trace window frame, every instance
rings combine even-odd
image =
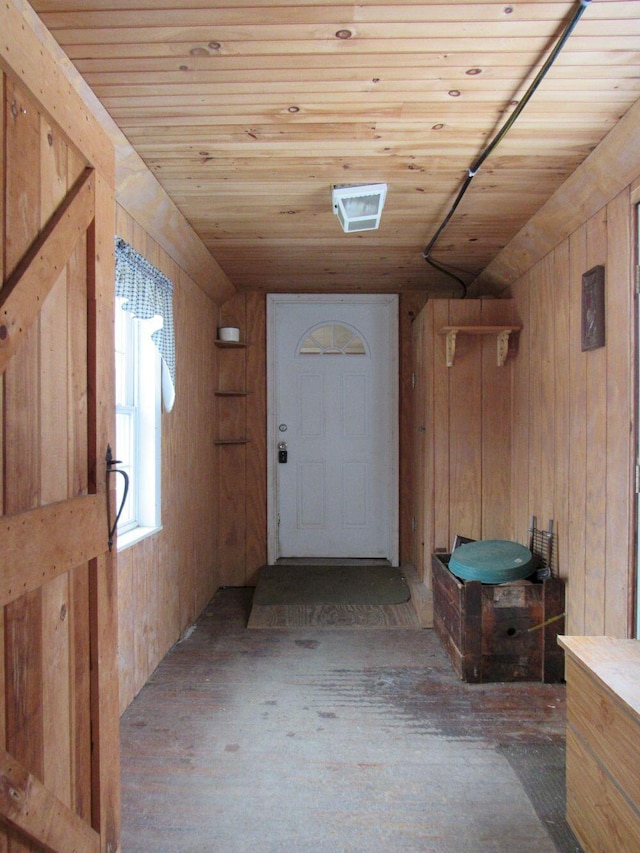
[[[123,297],[115,297],[116,321],[116,454],[121,461],[119,467],[129,475],[130,488],[122,518],[117,527],[117,547],[119,552],[161,529],[161,394],[162,380],[161,357],[150,336],[163,322],[158,315],[146,321],[135,317],[131,313],[122,309]],[[126,416],[131,424],[129,441],[123,442],[122,431],[117,428],[119,417]],[[122,498],[124,481],[118,477],[118,503]],[[124,346],[126,352],[117,349]]]

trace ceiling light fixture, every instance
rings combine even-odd
[[[338,217],[344,231],[348,233],[366,230],[373,230],[379,227],[382,210],[385,202],[387,189],[387,183],[369,185],[342,185],[333,187],[332,194],[333,211]]]

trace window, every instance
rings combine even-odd
[[[366,355],[366,349],[360,335],[355,330],[340,323],[327,323],[316,327],[304,335],[299,350],[299,355]]]
[[[160,411],[161,366],[159,353],[150,336],[162,322],[160,317],[141,320],[122,308],[125,299],[117,296],[115,320],[116,382],[116,445],[120,468],[129,475],[129,493],[118,524],[118,544],[121,549],[161,526],[160,503],[161,418]],[[117,477],[117,506],[121,503],[124,487],[123,478]]]
[[[161,398],[166,411],[171,411],[175,397],[175,352],[172,303],[173,285],[167,278],[120,238],[116,238],[115,335],[116,379],[116,454],[120,462],[119,466],[129,476],[129,493],[118,522],[118,548],[125,547],[161,527]],[[118,506],[124,493],[124,479],[118,478]]]

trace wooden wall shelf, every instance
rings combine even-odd
[[[456,338],[458,334],[477,335],[495,335],[497,344],[497,366],[504,366],[509,346],[509,337],[512,332],[520,331],[522,327],[518,325],[480,325],[466,326],[460,325],[458,326],[445,326],[440,329],[439,333],[446,336],[446,363],[448,367],[452,367],[455,359]]]
[[[219,339],[215,339],[214,345],[219,348],[245,348],[249,345],[245,342],[237,341],[224,341]]]
[[[232,385],[238,382],[243,384],[244,367],[240,374],[235,370],[229,371],[229,362],[227,361],[226,369],[219,372],[219,380],[222,385]],[[232,387],[228,389],[222,388],[213,392],[216,397],[237,399],[246,397],[250,394],[247,390]],[[242,350],[247,348],[248,343],[240,341],[230,341],[215,339],[215,346],[222,349],[233,350]],[[218,446],[229,445],[245,445],[250,441],[244,437],[235,438],[216,438],[213,443]],[[226,427],[222,427],[221,431],[233,434],[236,430],[244,432],[244,427],[238,423],[238,416],[233,416],[230,420],[225,417]],[[225,406],[226,414],[231,416],[232,411]],[[237,415],[244,410],[238,410],[233,407]],[[232,360],[238,366],[234,356]],[[220,356],[223,362],[227,360]]]

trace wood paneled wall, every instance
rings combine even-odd
[[[424,482],[416,491],[417,536],[415,550],[417,568],[429,583],[429,553],[437,548],[449,549],[456,532],[474,538],[509,538],[526,543],[531,515],[544,527],[553,519],[556,535],[556,561],[567,586],[568,633],[625,637],[632,635],[635,565],[633,470],[635,455],[635,306],[632,271],[634,258],[632,188],[628,187],[511,285],[513,300],[430,301],[416,321],[414,332],[415,369],[417,374],[415,443]],[[523,325],[515,349],[504,368],[495,367],[494,340],[458,337],[454,368],[445,368],[445,338],[437,330],[445,325],[510,321]],[[606,267],[606,346],[589,352],[581,352],[582,274],[598,263]]]
[[[417,532],[414,520],[414,495],[418,489],[422,494],[423,472],[421,465],[417,462],[420,458],[415,439],[417,434],[414,413],[419,391],[414,385],[413,375],[415,362],[414,349],[414,330],[418,324],[417,320],[426,302],[426,294],[409,293],[400,295],[399,316],[399,449],[400,456],[399,463],[399,550],[401,563],[415,563],[415,543]]]
[[[238,293],[218,308],[124,209],[117,207],[116,232],[174,281],[174,320],[176,332],[177,391],[174,411],[162,414],[162,531],[119,553],[121,708],[126,708],[172,644],[192,624],[218,587],[254,585],[267,557],[266,338],[266,301],[263,293]],[[412,394],[410,383],[411,324],[424,303],[424,297],[413,294],[401,300],[400,320],[401,362],[400,412],[401,430],[400,546],[402,560],[411,559],[412,464],[411,417]],[[218,326],[239,326],[246,349],[228,349],[215,347]],[[215,396],[217,390],[247,391],[244,397]],[[244,444],[216,444],[216,439],[247,439]]]
[[[429,300],[414,324],[414,449],[416,476],[414,498],[415,531],[414,558],[419,575],[430,588],[430,555],[436,550],[449,551],[455,534],[473,538],[509,538],[513,528],[510,507],[511,475],[511,393],[514,358],[511,351],[503,367],[497,365],[496,335],[457,335],[454,366],[446,366],[446,339],[439,331],[446,326],[481,326],[513,323],[514,306],[512,300]],[[514,538],[526,541],[527,525]],[[518,344],[516,335],[510,347],[515,350]]]
[[[241,340],[247,344],[246,349],[222,349],[218,351],[217,389],[246,391],[246,397],[218,398],[218,420],[216,426],[216,437],[247,439],[245,444],[218,445],[220,473],[219,493],[220,503],[220,552],[224,561],[226,584],[236,586],[255,585],[260,567],[267,561],[266,379],[266,301],[263,293],[237,294],[220,307],[218,326],[234,326],[239,328]]]
[[[543,528],[552,519],[556,533],[556,562],[567,587],[568,634],[633,636],[636,566],[634,474],[636,431],[635,301],[633,283],[635,216],[634,204],[640,200],[640,178],[614,197],[516,280],[510,286],[512,314],[502,314],[509,301],[429,301],[414,326],[414,358],[417,377],[415,451],[423,480],[416,490],[416,565],[429,583],[429,553],[436,548],[449,549],[455,533],[477,538],[506,537],[525,543],[532,515]],[[493,367],[493,341],[458,338],[454,368],[444,368],[445,342],[438,329],[446,325],[481,322],[490,323],[510,318],[522,326],[516,349],[503,369]],[[606,346],[582,352],[582,274],[599,263],[606,268]],[[566,204],[572,204],[572,185],[568,182]]]
[[[162,530],[118,554],[119,591],[119,644],[122,709],[126,708],[168,650],[195,620],[219,586],[233,582],[234,576],[222,556],[219,541],[222,537],[219,510],[221,503],[218,453],[213,441],[217,414],[217,400],[214,395],[217,384],[218,352],[214,346],[219,308],[122,208],[117,207],[116,232],[169,277],[174,285],[174,320],[176,340],[176,399],[173,411],[162,414]]]
[[[557,531],[558,561],[561,575],[567,580],[568,634],[628,636],[632,630],[631,606],[634,571],[633,465],[635,457],[634,356],[635,327],[632,267],[633,263],[631,187],[626,188],[511,285],[517,314],[523,325],[518,356],[514,361],[514,396],[512,472],[513,534],[525,530],[530,514],[544,523],[553,518]],[[606,346],[586,353],[581,351],[581,275],[598,263],[606,267]]]
[[[219,398],[216,435],[222,437],[247,437],[246,445],[222,445],[218,450],[220,469],[220,553],[224,561],[226,583],[230,585],[253,585],[257,580],[258,570],[266,561],[267,522],[266,503],[267,484],[266,409],[266,301],[263,293],[239,293],[220,307],[219,325],[239,326],[242,339],[249,344],[245,350],[226,349],[218,350],[218,388],[248,391],[245,398]],[[424,294],[410,294],[401,296],[399,316],[400,358],[400,556],[402,561],[412,560],[412,527],[411,522],[414,467],[412,453],[411,329],[413,321],[424,304]]]

